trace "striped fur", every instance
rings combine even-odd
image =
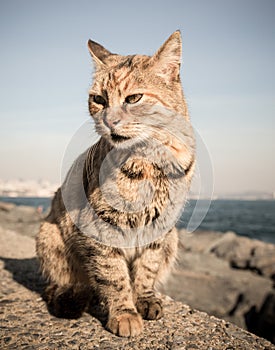
[[[42,224],[37,239],[37,250],[42,272],[49,282],[45,296],[50,311],[60,317],[79,317],[95,297],[107,311],[107,329],[120,336],[134,336],[139,334],[143,327],[143,319],[159,319],[163,313],[161,302],[155,291],[157,284],[164,280],[176,258],[178,238],[176,230],[170,225],[184,200],[189,189],[195,165],[194,140],[187,109],[181,86],[179,75],[181,56],[181,38],[179,32],[174,32],[153,57],[140,55],[122,56],[113,54],[97,43],[89,41],[89,49],[95,64],[94,82],[89,92],[89,111],[94,120],[96,129],[101,137],[99,141],[78,158],[66,180],[53,199],[51,212]],[[71,181],[70,176],[80,163],[82,171]],[[128,209],[139,202],[138,210]],[[104,241],[105,234],[109,235],[110,241]],[[105,172],[102,181],[102,169],[106,166]],[[85,196],[79,196],[82,190]]]

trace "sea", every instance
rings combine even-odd
[[[196,229],[224,232],[232,231],[239,235],[275,244],[275,200],[221,200],[217,199],[212,201],[202,200],[190,200],[187,202],[183,212],[177,224],[178,228],[186,228],[190,233]],[[43,208],[44,213],[48,211],[51,203],[51,198],[23,197],[0,197],[0,201],[11,202],[17,205],[24,205]]]

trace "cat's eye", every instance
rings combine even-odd
[[[100,95],[93,95],[93,101],[98,104],[105,106],[106,106],[106,100]]]
[[[138,102],[143,96],[143,94],[132,94],[134,95],[130,95],[126,97],[125,102],[128,104],[133,104]]]

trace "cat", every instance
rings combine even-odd
[[[89,40],[88,47],[95,66],[94,82],[89,92],[89,111],[100,139],[76,160],[61,187],[57,191],[52,201],[51,211],[42,224],[36,239],[36,248],[42,272],[49,282],[45,292],[45,299],[51,312],[60,317],[79,317],[94,297],[107,309],[106,329],[119,336],[127,337],[140,335],[143,328],[143,319],[156,320],[163,316],[162,302],[156,291],[158,283],[163,281],[176,260],[178,239],[175,223],[181,212],[189,189],[195,166],[195,141],[180,80],[180,68],[182,44],[180,31],[175,31],[153,56],[137,55],[123,56],[112,53],[96,42]]]

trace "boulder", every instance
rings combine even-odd
[[[187,303],[193,307],[234,323],[257,334],[274,341],[275,318],[274,301],[274,260],[275,254],[274,245],[238,236],[231,231],[225,234],[214,232],[206,232],[200,231],[190,234],[180,231],[180,243],[178,263],[174,271],[169,277],[167,284],[162,287],[161,291],[182,302]]]
[[[275,280],[275,245],[260,241],[238,236],[235,233],[229,232],[224,234],[217,240],[213,242],[209,249],[210,252],[215,254],[219,258],[225,259],[230,262],[231,266],[235,268],[251,270],[259,274]]]

